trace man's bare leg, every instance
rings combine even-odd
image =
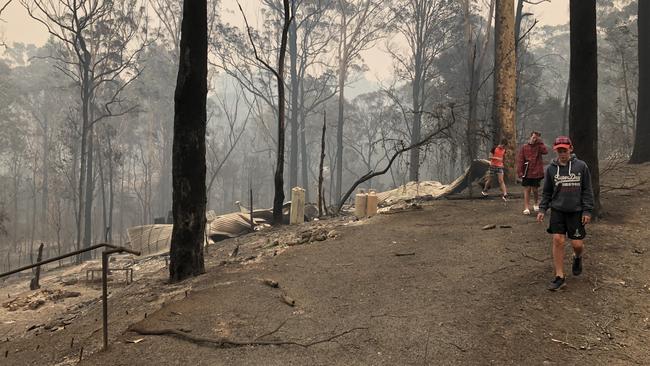
[[[555,272],[555,276],[564,278],[563,263],[564,254],[565,234],[553,234],[552,246],[553,246],[552,250]]]

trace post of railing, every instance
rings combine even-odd
[[[109,257],[111,254],[125,252],[139,256],[140,252],[131,250],[123,247],[114,247],[113,249],[102,251],[102,295],[103,317],[103,350],[108,350],[108,310],[107,287],[107,282]]]
[[[107,350],[108,346],[108,315],[107,292],[107,285],[108,265],[109,251],[102,251],[102,291],[103,331],[103,350]]]

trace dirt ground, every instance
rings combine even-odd
[[[289,246],[277,239],[288,232],[325,225],[325,221],[256,234],[208,246],[206,274],[179,284],[166,285],[167,269],[158,257],[142,263],[134,283],[125,286],[117,279],[110,284],[110,349],[101,352],[101,301],[92,301],[80,307],[81,299],[69,299],[34,310],[0,311],[0,365],[76,364],[81,357],[81,365],[485,365],[567,365],[650,365],[650,248],[649,239],[650,183],[628,189],[609,189],[650,177],[650,164],[637,167],[618,167],[604,176],[603,219],[589,226],[582,276],[567,275],[567,287],[558,293],[545,290],[553,275],[550,253],[550,237],[532,216],[522,216],[522,200],[518,197],[505,204],[497,199],[454,199],[429,202],[424,209],[379,216],[356,222],[340,218],[326,223],[337,226],[327,239]],[[244,342],[291,341],[303,344],[333,339],[309,346],[291,345],[222,346],[166,335],[142,335],[127,328],[152,331],[171,330],[197,338],[225,339]],[[54,328],[25,330],[30,323],[47,323],[63,317],[67,323]],[[0,289],[2,301],[19,285],[14,282]],[[263,279],[277,280],[279,289],[264,285]],[[83,302],[98,295],[96,286],[93,293],[83,292]],[[280,300],[283,294],[296,301],[293,307]],[[230,257],[235,246],[239,246],[238,256]],[[492,223],[496,229],[481,230]]]

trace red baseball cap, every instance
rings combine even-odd
[[[563,148],[568,149],[572,148],[572,143],[569,137],[563,136],[558,136],[555,140],[553,145],[553,149]]]

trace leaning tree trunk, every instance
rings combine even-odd
[[[505,138],[508,142],[509,151],[505,157],[506,178],[509,182],[514,180],[515,170],[515,156],[513,152],[516,147],[515,113],[516,107],[516,58],[514,32],[514,0],[497,0],[495,16],[495,55],[494,78],[495,91],[494,98],[494,117],[497,130],[497,142]]]
[[[184,1],[181,34],[179,69],[174,99],[175,105],[172,168],[172,207],[174,224],[172,233],[170,255],[170,280],[174,282],[204,273],[204,260],[203,249],[206,220],[205,212],[206,206],[206,172],[205,151],[207,76],[207,0],[202,0]]]
[[[650,1],[639,1],[638,8],[638,62],[639,66],[638,87],[638,97],[634,149],[629,163],[641,163],[650,161],[650,120]]]
[[[594,214],[597,215],[600,206],[599,195],[600,191],[599,180],[598,145],[597,85],[598,80],[597,59],[596,6],[596,0],[570,0],[570,38],[571,50],[570,73],[570,90],[569,131],[574,147],[574,151],[578,157],[586,162],[591,172],[595,203]]]

